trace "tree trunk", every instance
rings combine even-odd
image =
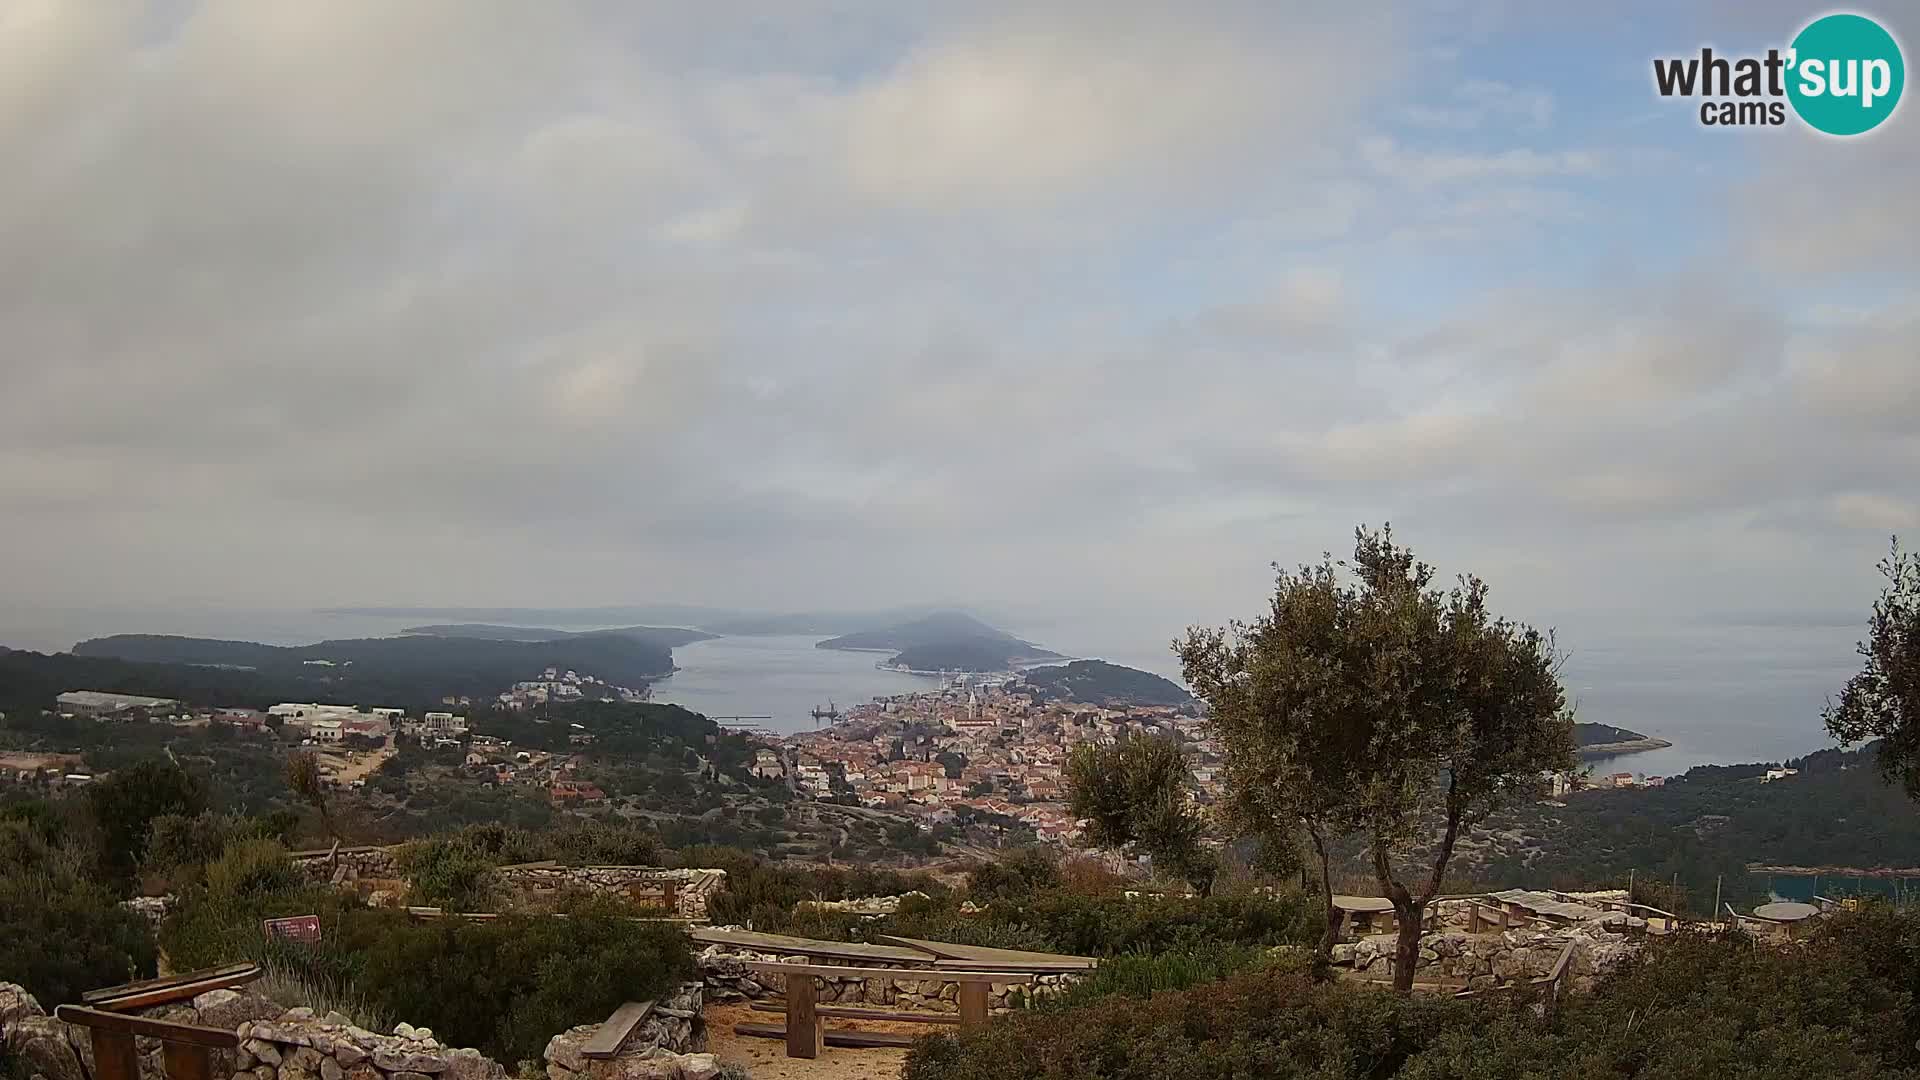
[[[1317,828],[1310,826],[1308,830],[1320,865],[1320,878],[1325,917],[1325,925],[1312,962],[1311,975],[1317,981],[1327,981],[1331,979],[1331,949],[1338,940],[1343,915],[1333,905],[1330,872],[1330,863],[1325,844]]]
[[[1419,957],[1420,943],[1425,903],[1414,899],[1401,888],[1394,900],[1398,928],[1393,975],[1395,992],[1410,996]]]

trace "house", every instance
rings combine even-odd
[[[556,780],[550,786],[550,797],[556,802],[568,802],[591,803],[604,801],[606,797],[604,792],[594,784],[589,782],[569,780]]]
[[[337,719],[314,719],[306,724],[307,737],[318,743],[337,743],[342,741],[345,733],[345,723]]]
[[[1798,770],[1790,768],[1770,768],[1762,778],[1762,782],[1770,782],[1798,775]]]

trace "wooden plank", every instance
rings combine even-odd
[[[905,1033],[828,1029],[823,1036],[824,1045],[845,1048],[910,1048],[914,1043],[916,1036]],[[784,1026],[772,1024],[737,1023],[733,1030],[739,1036],[785,1039],[788,1033]]]
[[[85,992],[82,996],[83,1002],[90,1004],[102,1000],[139,992],[172,987],[194,982],[234,975],[245,975],[249,978],[258,977],[260,969],[252,963],[243,962],[222,965],[151,979],[135,981]]]
[[[823,1026],[817,1013],[814,987],[811,979],[801,979],[796,982],[790,980],[786,988],[785,1022],[787,1057],[792,1058],[812,1059],[818,1057],[822,1046]]]
[[[956,1025],[960,1022],[957,1013],[901,1012],[853,1007],[816,1005],[816,1013],[822,1017],[859,1020]],[[785,1012],[784,1001],[761,1001],[750,1004],[751,1011],[774,1012]]]
[[[936,959],[935,955],[920,949],[861,943],[835,942],[773,934],[704,928],[689,932],[692,939],[702,944],[721,944],[758,952],[860,961],[926,964]]]
[[[61,1005],[56,1010],[56,1017],[64,1022],[93,1029],[142,1036],[148,1036],[171,1042],[184,1042],[217,1049],[232,1049],[240,1042],[233,1030],[205,1027],[153,1020],[117,1012],[111,1012],[83,1006]]]
[[[167,1080],[212,1080],[211,1071],[210,1049],[206,1046],[187,1042],[169,1040],[162,1043],[163,1064]]]
[[[96,1028],[90,1033],[94,1059],[93,1080],[140,1080],[140,1066],[138,1050],[132,1033]]]
[[[778,962],[750,961],[743,964],[750,970],[775,974],[872,979],[926,980],[987,984],[1028,984],[1035,981],[1036,975],[1030,972],[979,971],[973,970],[872,968],[787,964]]]
[[[226,976],[104,998],[88,1003],[102,1009],[120,1012],[187,1000],[212,990],[233,988],[259,977],[259,969],[244,976]]]
[[[648,1016],[656,1003],[650,1000],[643,1002],[627,1002],[618,1007],[599,1027],[594,1034],[581,1049],[582,1056],[591,1059],[606,1059],[614,1057],[635,1028]]]
[[[944,966],[974,965],[983,968],[991,966],[999,970],[1019,970],[1030,967],[1036,970],[1055,971],[1092,969],[1099,961],[1092,957],[964,945],[890,935],[876,935],[876,942],[922,951],[939,958]]]
[[[986,1024],[988,1013],[988,986],[982,983],[968,982],[960,985],[958,995],[960,1024],[963,1029],[978,1029]]]

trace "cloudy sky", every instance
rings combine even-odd
[[[1801,129],[1710,130],[1651,91],[1651,57],[1782,45],[1816,9],[1783,1],[1604,5],[1451,0],[1396,4],[758,2],[7,2],[0,10],[0,592],[16,611],[395,604],[552,605],[674,601],[782,610],[956,600],[1033,623],[1060,612],[1137,621],[1143,635],[1254,612],[1277,562],[1344,547],[1355,522],[1387,520],[1444,570],[1477,569],[1513,613],[1563,629],[1708,620],[1836,626],[1841,661],[1876,586],[1871,567],[1895,530],[1920,537],[1919,103],[1866,139],[1829,141]],[[1899,3],[1879,14],[1920,42],[1920,11]]]

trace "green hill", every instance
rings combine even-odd
[[[1064,700],[1112,706],[1130,705],[1177,706],[1192,703],[1193,697],[1179,684],[1155,674],[1098,660],[1076,660],[1066,664],[1032,668],[1024,672],[1022,680],[1039,700]]]

